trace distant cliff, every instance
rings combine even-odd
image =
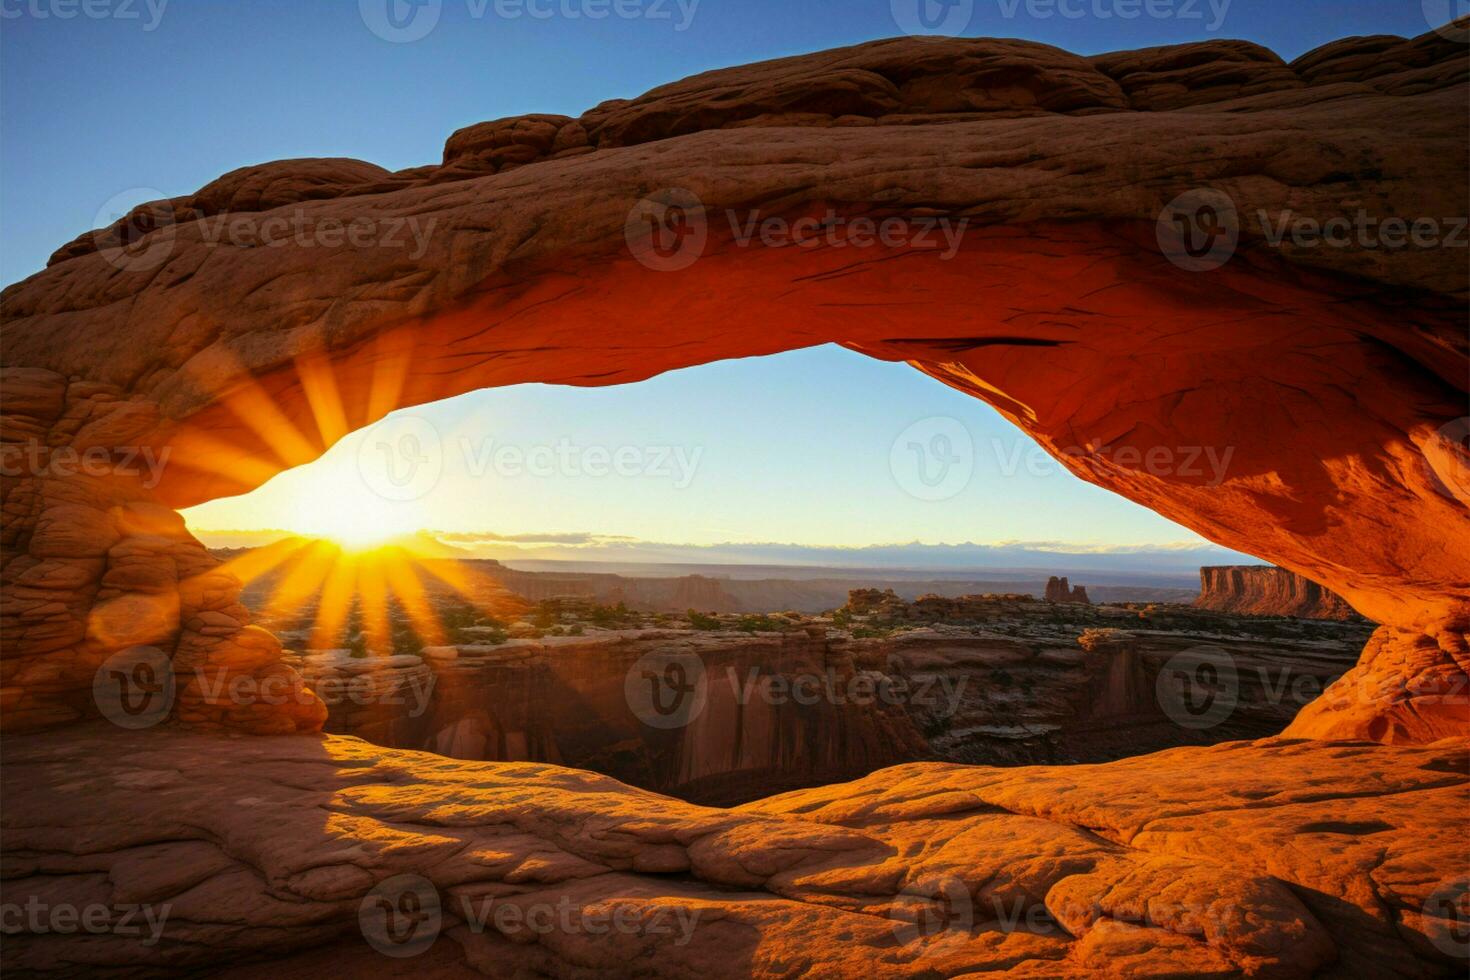
[[[1201,592],[1194,604],[1198,607],[1217,611],[1255,615],[1278,615],[1314,619],[1350,620],[1361,618],[1340,596],[1293,572],[1274,566],[1207,566],[1201,568]]]

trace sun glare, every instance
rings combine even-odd
[[[248,549],[229,560],[224,567],[246,584],[266,576],[272,584],[268,605],[279,611],[307,610],[315,603],[310,648],[336,648],[345,643],[354,614],[378,643],[371,653],[391,654],[390,605],[402,608],[412,629],[427,646],[445,642],[445,630],[425,585],[432,578],[490,616],[502,615],[508,607],[503,596],[492,599],[457,562],[440,560],[447,550],[419,530],[420,511],[412,501],[388,500],[367,486],[352,453],[337,452],[331,463],[330,493],[304,492],[294,495],[292,511],[284,529],[295,535],[263,547]],[[260,435],[276,460],[234,475],[257,485],[279,470],[282,478],[347,436],[348,421],[330,365],[323,360],[305,360],[295,364],[311,408],[310,428],[300,429],[260,387],[248,382],[223,398],[234,415]],[[387,413],[396,402],[410,351],[391,349],[382,354],[375,372],[368,421]],[[208,441],[210,433],[195,433],[192,438]],[[228,465],[229,454],[218,457]]]
[[[349,484],[340,493],[329,495],[321,494],[295,501],[288,529],[304,536],[329,540],[352,552],[370,550],[413,535],[419,530],[413,517],[412,509],[367,494]]]
[[[389,499],[369,486],[357,460],[356,441],[366,433],[350,434],[352,425],[374,422],[396,405],[413,351],[382,338],[376,354],[365,417],[346,408],[331,363],[323,354],[299,358],[294,366],[310,412],[304,419],[290,416],[263,386],[247,377],[221,396],[221,400],[236,420],[257,434],[269,454],[250,467],[241,463],[238,453],[204,453],[218,475],[256,486],[270,481],[289,491],[289,513],[262,514],[254,524],[247,517],[240,527],[275,527],[303,537],[326,539],[348,551],[359,552],[416,535],[424,513],[415,501]],[[212,432],[188,430],[179,439],[207,450],[217,440]],[[316,463],[309,473],[301,468],[307,462]]]
[[[445,632],[423,582],[430,575],[478,607],[482,604],[470,578],[452,562],[437,561],[406,543],[391,543],[351,550],[326,539],[288,538],[264,547],[248,550],[227,562],[225,569],[246,583],[269,575],[275,582],[266,606],[283,615],[317,606],[309,647],[317,649],[339,648],[346,643],[348,623],[355,609],[373,637],[389,638],[388,609],[391,601],[402,607],[413,630],[426,646],[445,643]],[[494,616],[504,611],[487,603],[481,611]],[[373,652],[387,654],[394,650],[384,647]]]

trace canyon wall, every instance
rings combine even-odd
[[[1316,619],[1345,620],[1360,618],[1358,613],[1340,596],[1294,572],[1273,566],[1207,566],[1200,569],[1201,591],[1195,605],[1203,609],[1252,615],[1276,615]]]
[[[847,691],[865,668],[849,649],[803,631],[733,638],[662,629],[426,649],[423,657],[402,657],[397,664],[327,655],[306,656],[300,663],[307,682],[331,706],[326,731],[358,736],[385,746],[425,750],[460,759],[552,762],[607,774],[630,784],[706,803],[727,805],[784,790],[853,778],[894,763],[927,757],[926,744],[901,706],[875,698],[827,697],[827,690]],[[672,724],[640,707],[627,685],[645,684],[641,667],[654,662],[688,664],[698,703]],[[768,694],[767,684],[788,686],[797,681],[813,684],[812,694]],[[657,692],[674,700],[683,695],[673,690]]]
[[[396,748],[425,750],[456,759],[550,762],[603,773],[633,785],[701,803],[727,805],[779,792],[864,776],[883,766],[928,759],[985,764],[1098,762],[1173,746],[1275,735],[1309,701],[1352,666],[1367,630],[1293,639],[1188,633],[1165,628],[1076,630],[1055,626],[1010,633],[940,627],[909,630],[890,637],[856,638],[821,627],[752,635],[662,630],[636,630],[425,649],[422,657],[354,658],[339,650],[289,659],[330,710],[325,730]],[[666,725],[641,707],[626,685],[644,683],[637,670],[652,661],[687,664],[701,702],[691,717]],[[1200,668],[1212,669],[1225,708],[1198,722],[1172,684],[1191,683]],[[1047,607],[1019,598],[1013,605]]]

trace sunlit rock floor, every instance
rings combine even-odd
[[[1463,976],[1466,854],[1464,815],[1470,811],[1470,759],[1463,741],[1420,747],[1272,740],[1183,748],[1097,766],[999,768],[917,763],[881,770],[857,781],[791,793],[723,811],[640,791],[600,775],[541,764],[468,762],[375,746],[342,736],[220,737],[162,728],[134,733],[102,725],[4,740],[3,896],[6,973],[230,969],[230,976],[317,976],[333,966],[422,977],[474,968],[490,976],[954,976],[990,970],[1024,978],[1092,975]]]

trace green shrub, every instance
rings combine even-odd
[[[699,613],[690,608],[685,615],[693,629],[711,631],[721,629],[722,625],[720,620],[714,616]]]

